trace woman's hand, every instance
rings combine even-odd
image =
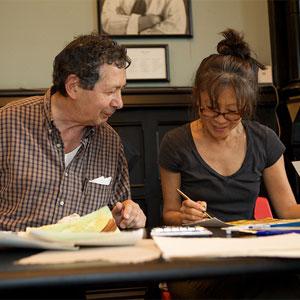
[[[189,199],[183,201],[180,209],[182,221],[183,224],[187,224],[193,222],[202,220],[207,218],[206,211],[207,205],[205,201],[194,201]]]

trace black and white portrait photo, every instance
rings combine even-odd
[[[101,33],[105,33],[114,36],[147,36],[151,35],[160,36],[191,36],[190,15],[190,0],[98,0],[99,29]]]

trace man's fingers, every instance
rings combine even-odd
[[[128,205],[124,205],[123,216],[124,219],[130,219],[131,216],[133,212],[134,208],[133,209],[133,204],[126,204]]]
[[[143,212],[139,206],[139,205],[134,202],[131,200],[126,200],[122,203],[123,207],[121,218],[119,225],[122,229],[129,228],[136,228],[143,227],[145,226],[146,218]]]
[[[113,208],[112,211],[116,212],[114,213],[119,213],[123,208],[123,204],[121,202],[117,202]]]
[[[138,219],[138,214],[134,215],[132,215],[127,219],[123,219],[121,223],[120,224],[121,228],[134,228],[136,225],[136,223]]]

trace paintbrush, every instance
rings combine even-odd
[[[188,200],[195,201],[191,199],[187,196],[187,195],[177,188],[177,190],[176,188],[177,192],[187,200]],[[207,217],[211,219],[214,218],[210,215],[205,211],[206,212],[204,212]]]

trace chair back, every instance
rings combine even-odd
[[[273,216],[269,202],[267,198],[263,197],[257,197],[254,210],[254,219],[257,220],[267,218],[273,218]]]

